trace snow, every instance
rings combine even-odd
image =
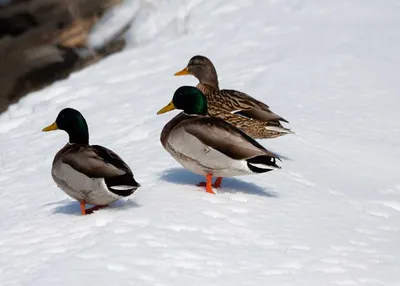
[[[400,149],[399,91],[400,57],[400,3],[395,0],[379,1],[367,0],[337,1],[318,0],[232,1],[143,1],[138,13],[149,17],[133,22],[131,42],[127,49],[23,99],[0,116],[0,186],[1,198],[0,221],[0,285],[222,285],[291,285],[302,286],[341,285],[400,286],[400,184],[399,171]],[[185,170],[162,148],[159,139],[161,129],[176,113],[157,116],[156,112],[167,103],[178,86],[197,83],[193,77],[173,77],[195,53],[208,56],[216,66],[222,87],[242,90],[269,104],[274,112],[288,119],[296,134],[259,142],[283,156],[282,169],[259,175],[224,179],[222,189],[214,196],[195,186],[202,178]],[[88,121],[91,142],[113,149],[130,165],[141,186],[134,195],[92,215],[81,217],[78,204],[57,188],[50,175],[51,163],[55,154],[66,142],[68,136],[62,132],[41,133],[41,129],[54,121],[59,111],[66,106],[80,110]]]
[[[133,20],[140,10],[140,5],[139,1],[135,0],[126,0],[118,5],[108,10],[104,14],[94,26],[91,30],[89,34],[88,41],[88,47],[93,49],[100,48],[104,46],[115,37],[119,35],[127,26],[131,24]]]

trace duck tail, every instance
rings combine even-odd
[[[289,129],[283,127],[277,126],[265,126],[265,128],[269,131],[277,132],[287,134],[295,134],[295,132],[294,132]]]
[[[105,178],[105,182],[109,190],[114,193],[120,196],[127,196],[131,195],[134,191],[141,186],[138,182],[136,182],[132,174],[127,173],[122,175],[108,178]]]
[[[275,169],[280,169],[281,167],[276,164],[276,159],[280,159],[279,158],[275,158],[267,155],[260,155],[262,156],[257,156],[247,160],[247,165],[250,170],[255,173],[262,173],[274,170]]]

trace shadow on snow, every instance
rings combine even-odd
[[[279,196],[274,192],[266,189],[259,186],[255,184],[239,180],[235,178],[224,178],[222,182],[222,186],[220,190],[226,193],[244,193],[261,196],[277,198]],[[195,174],[183,168],[172,168],[165,171],[161,174],[160,179],[168,182],[177,184],[186,185],[195,185],[200,182],[205,181],[205,177]],[[255,181],[257,176],[254,176]]]
[[[68,200],[63,200],[61,201],[49,204],[47,205],[58,205],[53,209],[53,213],[57,213],[73,215],[81,215],[80,205],[79,202],[72,200],[74,201]],[[99,212],[107,210],[121,210],[139,207],[141,206],[134,201],[129,199],[125,200],[121,199],[117,201],[116,201],[106,208],[96,211],[92,214]],[[88,208],[92,207],[92,205],[87,205],[86,208]]]

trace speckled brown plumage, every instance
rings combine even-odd
[[[255,119],[249,118],[239,115],[233,114],[215,107],[216,106],[209,106],[208,111],[208,115],[220,118],[238,128],[244,132],[251,137],[255,139],[275,138],[281,136],[285,134],[293,133],[289,129],[285,128],[281,125],[279,121],[263,121]],[[267,129],[270,127],[274,127],[276,128]]]
[[[220,89],[219,87],[217,73],[215,67],[209,59],[203,56],[194,56],[189,62],[186,68],[174,75],[193,75],[200,81],[196,87],[202,91],[206,96],[209,108],[209,115],[221,118],[235,126],[254,138],[260,139],[267,138],[275,138],[286,134],[293,133],[288,129],[283,127],[280,122],[288,122],[287,120],[272,112],[267,104],[261,102],[245,93],[236,90]],[[277,127],[273,130],[268,130],[267,128],[272,126]]]

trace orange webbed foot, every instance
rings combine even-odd
[[[216,188],[220,188],[222,183],[222,179],[224,178],[220,177],[217,177],[217,178],[214,184],[212,185]]]
[[[212,187],[217,188],[217,189],[221,187],[223,177],[222,179],[222,177],[218,177],[215,182],[216,183],[212,184]],[[202,187],[207,187],[207,182],[200,182],[200,183],[196,185]]]
[[[87,209],[85,209],[86,202],[84,201],[82,202],[80,202],[81,211],[82,215],[92,214],[94,211],[107,207],[107,205],[97,205],[91,208]]]

